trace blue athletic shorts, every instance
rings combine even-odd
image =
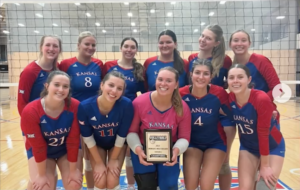
[[[283,157],[285,157],[285,141],[283,137],[282,139],[278,146],[275,148],[271,150],[270,149],[269,155],[275,155]],[[246,150],[254,155],[258,157],[260,157],[260,154],[256,152],[249,150],[243,146],[241,144],[240,146],[240,150]]]
[[[225,145],[225,144],[221,142],[219,143],[207,145],[198,145],[191,143],[190,142],[189,147],[193,148],[197,148],[201,150],[203,152],[204,152],[208,149],[212,149],[212,148],[221,150],[225,152],[227,151],[227,145]]]

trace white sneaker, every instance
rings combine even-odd
[[[134,190],[136,189],[132,186],[130,186],[126,189],[129,190]]]

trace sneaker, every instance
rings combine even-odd
[[[129,190],[135,190],[135,187],[134,186],[130,186],[126,189]]]

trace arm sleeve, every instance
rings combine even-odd
[[[185,139],[189,142],[190,142],[191,130],[191,112],[187,104],[183,101],[182,100],[183,108],[183,115],[180,122],[179,121],[178,128],[178,139]]]
[[[40,127],[40,119],[37,110],[34,109],[31,104],[28,104],[24,109],[21,116],[21,125],[22,131],[23,131],[26,138],[26,141],[31,145],[33,154],[37,163],[44,161],[47,157],[47,144],[42,134]]]
[[[102,71],[103,79],[104,77],[107,73],[109,69],[109,62],[107,62],[103,65],[103,69]]]
[[[126,111],[125,109],[121,109],[123,112],[124,113],[123,116],[120,129],[118,131],[118,136],[125,138],[127,135],[127,134],[132,122],[134,113],[134,109],[132,103],[133,102],[128,102],[130,103],[125,104],[124,108],[126,108]]]
[[[150,63],[151,62],[147,59],[144,63],[143,67],[144,65],[144,85],[146,89],[146,91],[149,91],[148,81],[147,76],[147,70],[148,66]]]
[[[223,89],[220,89],[220,93],[219,98],[221,103],[221,107],[222,111],[226,114],[226,116],[222,115],[220,115],[220,121],[223,127],[226,126],[232,126],[234,125],[233,121],[233,117],[232,112],[230,108],[229,101],[229,96],[227,92]]]
[[[139,90],[142,94],[146,92],[145,82],[143,81],[138,81],[138,88],[137,93]]]
[[[189,71],[189,62],[185,59],[183,59],[184,63],[184,69],[186,73],[186,80],[185,85],[188,85],[190,80],[189,79],[190,76]]]
[[[58,66],[58,69],[67,73],[67,72],[69,65],[67,62],[67,60],[62,60]]]
[[[77,115],[78,106],[79,102],[76,102],[77,105],[73,107],[75,108],[72,109],[75,109],[73,113],[74,116],[71,128],[66,141],[67,153],[67,157],[68,161],[72,162],[76,162],[77,161],[79,145],[80,141],[80,131],[78,122]]]
[[[80,132],[83,137],[89,137],[93,135],[93,128],[89,125],[88,118],[86,114],[86,112],[84,108],[81,103],[80,103],[78,107],[78,110],[77,117],[80,129]]]
[[[131,103],[133,104],[134,114],[132,122],[128,133],[135,133],[139,134],[139,129],[141,120],[140,116],[139,109],[138,101],[135,101],[138,99],[136,99]]]
[[[280,81],[278,76],[271,62],[268,58],[264,57],[263,56],[261,63],[259,67],[259,71],[262,75],[266,81],[268,85],[269,89],[269,91],[267,93],[272,102],[273,101],[274,101],[272,93],[273,88],[277,85],[280,84]]]
[[[24,108],[29,102],[31,91],[33,85],[36,79],[36,74],[33,72],[28,71],[30,70],[25,69],[21,74],[20,76],[18,88],[18,93],[17,106],[20,117]]]
[[[226,55],[225,56],[223,67],[225,70],[225,75],[226,81],[227,83],[228,71],[229,69],[232,65],[232,61],[230,57]]]
[[[257,129],[259,145],[259,150],[260,154],[264,156],[269,155],[269,130],[271,123],[272,113],[274,109],[271,101],[267,95],[263,94],[259,95],[259,98],[256,98],[260,101],[256,101],[257,121]]]

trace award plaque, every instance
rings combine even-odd
[[[146,156],[147,156],[146,161],[152,163],[160,163],[171,162],[172,156],[172,144],[173,146],[172,139],[172,130],[170,129],[145,129],[144,132],[144,148]]]

